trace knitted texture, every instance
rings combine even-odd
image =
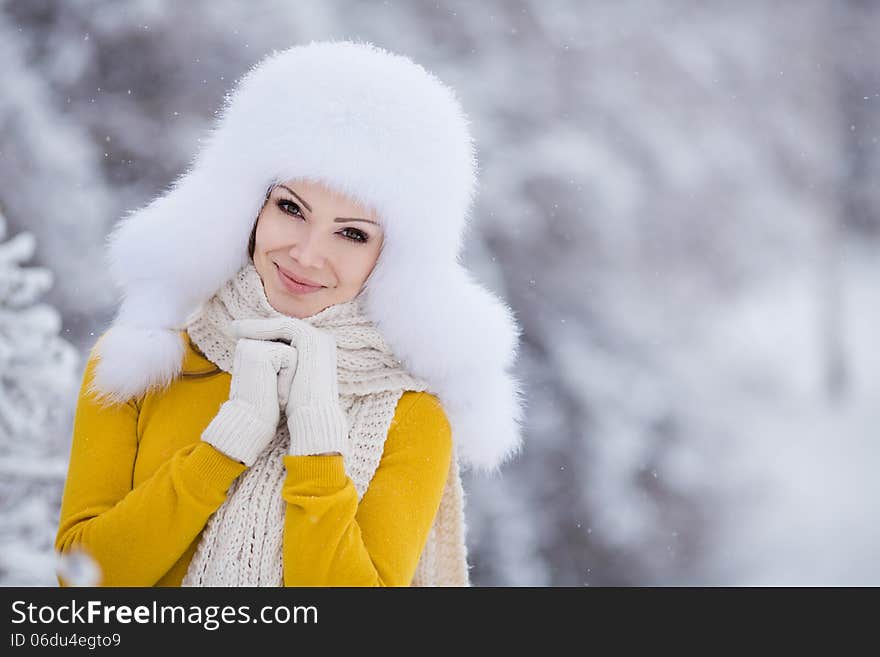
[[[264,442],[254,437],[258,435],[270,438],[277,430],[271,423],[260,420],[249,406],[238,400],[230,399],[220,407],[219,411],[202,433],[202,440],[209,443],[229,456],[249,466],[253,464],[259,455]]]
[[[290,451],[291,437],[283,411],[274,438],[246,471],[233,482],[224,501],[205,526],[181,586],[283,586],[283,529],[286,505],[281,493],[286,476],[282,458]],[[389,429],[401,396],[405,390],[427,391],[427,383],[410,375],[395,357],[373,323],[365,316],[361,294],[351,301],[329,307],[303,321],[333,334],[337,345],[337,375],[340,407],[348,420],[348,444],[341,446],[345,471],[354,484],[360,502],[379,465]],[[237,319],[285,317],[269,304],[259,273],[249,262],[191,317],[187,329],[190,339],[207,358],[226,372],[231,372],[236,343],[223,329]],[[411,586],[469,586],[464,511],[464,496],[454,440],[453,457],[439,509],[415,573]],[[302,438],[294,434],[294,452],[309,454],[308,417],[293,423],[294,433],[305,432]]]

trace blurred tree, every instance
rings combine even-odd
[[[52,307],[37,301],[52,285],[52,274],[46,268],[21,266],[34,255],[35,240],[30,233],[21,233],[6,241],[6,218],[0,212],[0,519],[0,581],[5,585],[54,585],[54,536],[44,530],[57,524],[59,499],[68,457],[64,433],[70,422],[68,398],[76,394],[80,358],[75,348],[59,336],[61,321],[59,313]]]

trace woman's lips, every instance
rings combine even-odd
[[[290,278],[284,274],[276,263],[275,265],[280,281],[288,291],[294,294],[307,294],[316,292],[324,288],[321,286],[313,286],[300,283]]]

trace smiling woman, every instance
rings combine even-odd
[[[125,293],[114,323],[97,341],[88,361],[78,402],[56,546],[61,553],[83,549],[96,559],[105,586],[469,586],[461,462],[491,471],[519,450],[522,407],[519,383],[507,372],[516,354],[519,330],[507,305],[474,281],[457,260],[476,181],[476,164],[467,121],[453,92],[418,64],[368,43],[316,42],[273,53],[241,79],[192,169],[162,198],[124,219],[109,240],[111,274]],[[224,202],[205,214],[203,198],[223,188]],[[295,94],[291,80],[313,91],[306,99]]]

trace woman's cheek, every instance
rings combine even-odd
[[[265,230],[263,236],[263,240],[267,247],[265,250],[270,251],[285,247],[291,236],[279,225],[279,221],[266,221]]]

